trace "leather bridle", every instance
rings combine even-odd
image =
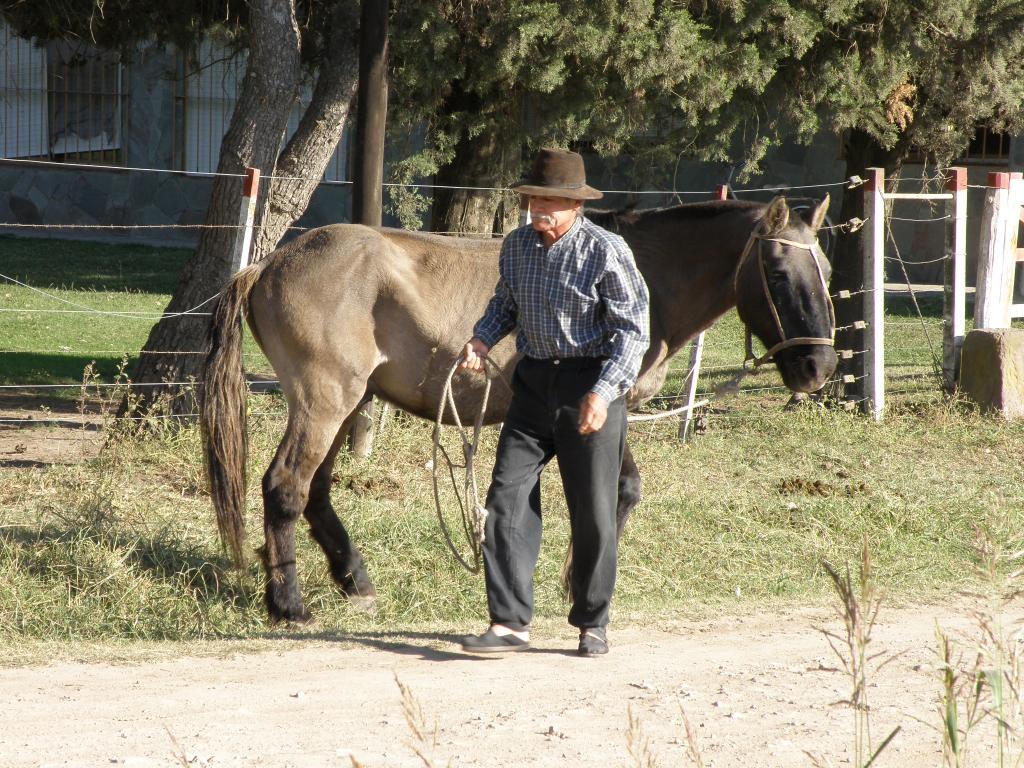
[[[768,349],[764,355],[757,357],[753,353],[752,333],[746,324],[746,354],[743,366],[752,361],[755,368],[772,360],[775,354],[783,350],[800,345],[815,345],[834,346],[836,324],[835,313],[821,261],[825,256],[816,240],[809,244],[778,237],[771,236],[760,231],[758,226],[751,234],[741,255],[734,274],[734,291],[738,299],[739,276],[756,243],[757,260],[762,287],[777,330],[779,334],[780,341]],[[761,245],[762,242],[773,242],[810,251],[815,264],[829,311],[830,337],[797,337],[787,338],[768,282]]]

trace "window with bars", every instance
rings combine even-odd
[[[222,139],[228,128],[245,73],[246,55],[244,51],[236,52],[207,38],[190,55],[181,55],[178,67],[179,78],[175,95],[175,168],[194,173],[208,173],[216,171]],[[343,136],[323,175],[326,180],[345,180],[347,175],[347,136]],[[300,119],[311,98],[311,89],[307,87],[302,91],[289,119],[286,140],[297,130]]]
[[[975,134],[962,158],[966,161],[973,161],[994,164],[1001,164],[1009,162],[1010,146],[1010,135],[993,129],[986,125],[981,125],[976,128]]]
[[[9,26],[0,22],[0,110],[3,118],[0,122],[0,156],[10,158],[32,158],[82,160],[110,164],[123,164],[124,68],[117,53],[98,49],[77,41],[56,41],[39,46],[15,35]]]

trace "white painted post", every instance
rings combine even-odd
[[[1009,307],[1012,294],[1013,267],[1016,260],[1009,254],[1007,232],[1009,228],[1010,196],[1010,173],[990,173],[989,175],[980,235],[974,319],[976,328],[1002,329],[1010,326]]]
[[[944,321],[943,358],[943,376],[945,389],[950,393],[955,389],[959,375],[960,353],[965,331],[966,301],[966,260],[967,172],[963,167],[949,168],[946,181],[946,189],[954,196],[946,203],[947,219],[945,239]]]
[[[875,421],[880,421],[883,415],[885,387],[884,378],[884,278],[885,212],[884,187],[885,177],[883,168],[867,168],[867,178],[864,188],[865,199],[864,206],[868,227],[862,239],[865,298],[865,315],[869,324],[865,336],[865,392],[867,399],[866,407]]]
[[[1015,279],[1017,271],[1016,265],[1024,261],[1024,248],[1019,247],[1020,243],[1017,237],[1020,225],[1024,223],[1024,176],[1019,172],[1011,173],[1010,188],[1011,207],[1009,213],[1009,235],[1008,250],[1011,255],[1011,276],[1009,280],[1011,287],[1011,298]],[[1024,318],[1024,304],[1011,304],[1010,309],[1010,318]]]
[[[234,262],[237,271],[246,267],[249,263],[260,175],[259,169],[247,167],[243,184],[238,224],[234,249]]]
[[[691,352],[691,363],[688,388],[687,407],[679,427],[679,439],[685,443],[687,439],[689,428],[694,418],[693,409],[696,397],[696,393],[706,333],[702,331],[692,343]]]

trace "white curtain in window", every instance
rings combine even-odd
[[[27,40],[17,37],[6,23],[0,22],[0,105],[0,157],[10,158],[42,156],[47,155],[48,135],[46,69],[46,53]]]
[[[72,155],[118,149],[121,145],[122,124],[121,91],[121,64],[117,53],[98,49],[78,41],[54,41],[47,45],[47,63],[51,79],[50,126],[51,152],[53,156]]]

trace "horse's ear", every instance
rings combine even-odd
[[[806,219],[808,224],[812,230],[816,231],[821,228],[828,211],[830,202],[830,197],[827,192],[824,198],[810,214]]]
[[[786,228],[789,220],[790,212],[786,201],[784,197],[780,196],[774,199],[769,205],[762,218],[766,235],[776,235]]]

